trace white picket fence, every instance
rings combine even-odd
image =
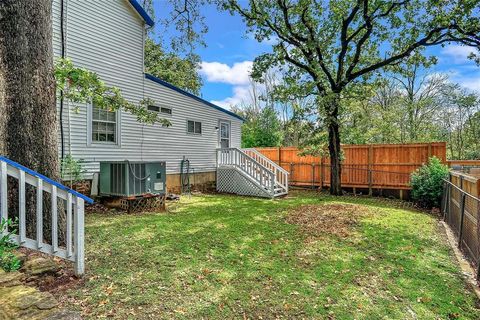
[[[93,200],[71,189],[40,174],[4,157],[0,157],[0,219],[8,219],[8,185],[7,180],[9,176],[18,180],[18,211],[19,215],[18,224],[18,235],[13,236],[12,240],[19,245],[24,247],[69,260],[74,262],[75,275],[80,276],[84,274],[84,202],[93,203]],[[31,239],[26,236],[26,188],[27,184],[36,189],[36,239]],[[50,194],[51,200],[51,244],[45,243],[43,236],[43,204],[44,192]],[[65,246],[59,246],[58,209],[59,201],[63,201],[66,217]]]

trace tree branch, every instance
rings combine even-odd
[[[449,29],[448,27],[440,27],[432,30],[423,38],[414,43],[409,46],[403,51],[399,53],[367,67],[356,72],[350,74],[346,81],[349,82],[363,75],[391,64],[404,58],[407,57],[416,49],[423,46],[430,46],[439,44],[453,40],[444,38],[448,33],[440,34],[433,42],[428,42],[437,34]]]
[[[360,7],[360,0],[358,0],[357,3],[350,13],[347,18],[343,20],[342,25],[340,41],[341,43],[341,50],[338,57],[337,79],[336,80],[338,84],[341,80],[341,76],[343,72],[344,59],[347,52],[349,43],[352,38],[348,37],[347,39],[348,28],[355,17]]]
[[[322,52],[320,47],[318,41],[315,40],[315,33],[313,29],[309,23],[308,22],[306,16],[306,14],[308,10],[303,10],[301,18],[302,22],[309,32],[309,42],[315,46],[315,49],[320,67],[326,76],[330,84],[331,88],[335,91],[336,87],[336,84],[330,72],[326,66],[324,62],[324,60]]]

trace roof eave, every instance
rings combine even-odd
[[[142,18],[148,26],[153,27],[155,23],[153,19],[150,16],[145,10],[141,4],[136,0],[129,0],[129,2]]]

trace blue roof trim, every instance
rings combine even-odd
[[[153,27],[155,23],[154,21],[145,10],[141,4],[136,0],[129,0],[130,3],[143,19],[148,26]]]
[[[55,186],[60,189],[72,194],[73,195],[83,199],[84,200],[88,203],[92,204],[94,201],[90,198],[82,194],[63,185],[45,176],[26,167],[20,164],[2,156],[0,156],[0,161],[2,161],[6,163],[31,175],[40,178],[45,181]]]
[[[245,121],[245,119],[238,115],[233,112],[227,110],[216,105],[197,96],[177,87],[152,75],[150,74],[145,74],[145,77],[150,80],[169,88],[178,92],[184,95],[194,99],[209,106],[236,118],[242,121]]]

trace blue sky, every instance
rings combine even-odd
[[[254,58],[262,53],[270,51],[270,43],[259,43],[251,36],[245,35],[245,25],[238,16],[232,16],[228,13],[219,11],[213,6],[208,5],[202,8],[209,31],[205,36],[206,48],[199,48],[196,52],[200,55],[202,62],[202,68],[200,72],[204,81],[204,85],[201,91],[201,96],[205,99],[227,108],[232,104],[240,103],[244,99],[248,99],[248,74]],[[472,49],[455,45],[450,45],[443,48],[431,48],[426,52],[438,56],[438,63],[435,67],[428,70],[428,72],[435,72],[448,73],[452,81],[457,82],[469,89],[480,91],[480,68],[466,58]],[[157,20],[165,17],[171,11],[168,2],[161,0],[155,0],[155,12]],[[163,35],[163,27],[157,23],[155,31],[157,36]]]

